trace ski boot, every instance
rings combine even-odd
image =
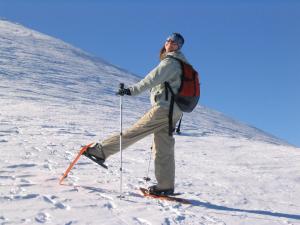
[[[107,169],[109,168],[104,164],[105,160],[105,156],[103,152],[102,147],[99,143],[96,143],[88,148],[83,154],[85,156],[98,164],[103,167]]]
[[[174,195],[174,189],[159,189],[158,190],[157,185],[152,185],[154,186],[150,186],[148,189],[148,193],[153,195],[162,196],[169,196]]]

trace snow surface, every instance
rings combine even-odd
[[[118,153],[107,161],[109,169],[105,170],[87,159],[81,158],[63,185],[58,185],[58,180],[78,151],[81,145],[100,140],[119,130],[119,97],[115,95],[119,83],[131,84],[138,81],[137,77],[100,59],[94,57],[59,40],[4,20],[0,20],[0,148],[0,224],[177,224],[233,225],[238,224],[300,224],[300,173],[299,169],[300,153],[299,149],[260,130],[237,121],[209,108],[199,105],[196,111],[184,116],[182,136],[176,135],[176,191],[181,192],[183,197],[192,200],[192,206],[145,198],[138,192],[138,187],[150,185],[155,182],[153,176],[153,164],[150,171],[151,182],[145,183],[143,178],[146,174],[150,153],[151,137],[146,138],[124,151],[123,190],[125,198],[119,199],[120,157]],[[124,102],[124,127],[128,127],[149,108],[148,93],[138,97],[125,97]]]

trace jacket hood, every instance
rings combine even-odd
[[[172,51],[174,52],[169,52],[166,54],[165,54],[164,58],[168,57],[166,56],[171,56],[183,61],[184,61],[184,62],[189,64],[189,63],[182,52],[180,51]]]

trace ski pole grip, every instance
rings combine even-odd
[[[119,86],[119,91],[115,93],[117,94],[115,95],[120,95],[120,90],[123,90],[125,86],[124,83],[120,83]]]

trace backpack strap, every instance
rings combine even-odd
[[[169,90],[171,94],[170,104],[169,113],[168,118],[169,116],[169,136],[172,136],[174,131],[175,131],[175,128],[173,128],[173,116],[174,106],[175,98],[175,94],[172,88],[168,82],[165,82],[165,98],[167,102],[169,98]],[[173,56],[169,55],[168,54],[167,58],[171,58],[174,59],[179,62],[181,67],[182,72],[183,74],[183,64],[181,60]],[[180,118],[179,131],[179,132],[177,131],[178,134],[180,132],[180,128],[181,120]],[[180,89],[182,88],[180,85]],[[180,78],[183,79],[182,77]],[[184,75],[180,75],[182,76]],[[177,129],[178,131],[178,128]]]
[[[181,133],[180,129],[183,116],[183,113],[179,121],[178,127],[175,129],[173,126],[173,119],[174,103],[175,101],[174,94],[170,86],[167,82],[165,82],[166,88],[166,93],[168,90],[168,89],[170,90],[172,94],[171,95],[169,111],[168,117],[169,121],[168,120],[169,124],[169,136],[172,136],[174,131],[176,130],[176,133],[179,134]],[[165,94],[167,95],[169,94]]]
[[[164,82],[165,86],[166,100],[168,100],[169,90],[171,93],[171,95],[170,104],[168,117],[169,121],[169,136],[172,136],[174,131],[173,124],[173,118],[174,104],[175,100],[174,99],[174,93],[169,83],[168,82]]]
[[[183,113],[181,117],[182,118],[180,118],[178,126],[176,130],[176,133],[179,134],[181,133],[180,128],[181,128],[181,124],[183,116]]]

